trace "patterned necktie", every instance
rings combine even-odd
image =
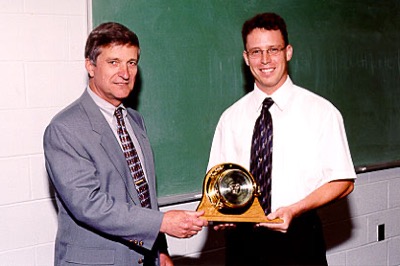
[[[272,105],[274,103],[272,99],[268,97],[263,101],[263,105],[261,113],[255,123],[252,141],[250,165],[250,171],[259,184],[260,190],[260,202],[265,214],[271,213],[271,181],[272,159],[272,145],[273,131],[271,114],[268,110]]]
[[[151,207],[149,191],[148,185],[146,180],[144,174],[140,160],[136,150],[126,128],[124,119],[123,118],[122,109],[121,107],[116,110],[114,115],[116,116],[118,125],[117,130],[122,146],[124,154],[130,170],[131,175],[141,203],[141,207],[149,208]]]

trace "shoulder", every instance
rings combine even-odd
[[[325,116],[329,114],[338,117],[342,117],[340,112],[337,108],[332,102],[316,93],[302,87],[295,85],[294,86],[293,104],[296,106],[301,106],[308,111],[309,115],[320,116]]]
[[[136,110],[133,109],[129,107],[127,107],[127,111],[130,118],[134,123],[138,125],[143,129],[145,129],[145,124],[143,116]]]
[[[73,124],[77,122],[78,120],[82,120],[83,117],[84,119],[84,113],[83,107],[80,100],[79,99],[69,105],[56,114],[51,121],[50,124],[60,124],[58,123],[65,124]]]
[[[224,120],[228,119],[229,120],[234,119],[239,117],[237,116],[245,115],[248,111],[249,113],[249,109],[252,105],[252,103],[253,91],[250,92],[243,96],[223,111],[222,116],[221,114],[220,120]]]
[[[99,117],[101,117],[101,113],[99,109],[94,102],[85,91],[82,96],[63,109],[54,116],[51,121],[48,127],[58,127],[69,128],[75,131],[84,129],[91,126],[99,121]]]
[[[136,110],[130,107],[126,107],[128,113],[131,118],[136,119],[143,119],[143,116]]]

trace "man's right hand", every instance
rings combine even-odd
[[[176,210],[172,210],[166,212],[163,219],[160,230],[163,233],[165,233],[173,237],[182,238],[189,238],[201,231],[203,227],[207,226],[208,224],[207,220],[201,218],[202,215],[204,215],[204,211],[190,211]]]

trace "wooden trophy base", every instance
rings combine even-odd
[[[220,210],[213,206],[206,195],[204,193],[201,201],[197,208],[197,211],[205,210],[205,214],[201,217],[208,221],[227,222],[227,223],[236,222],[264,223],[283,223],[283,220],[279,218],[272,220],[267,219],[256,196],[250,206],[245,208],[237,209],[231,209],[227,210],[223,209]]]

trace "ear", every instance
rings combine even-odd
[[[249,66],[249,62],[248,57],[246,51],[243,51],[243,58],[247,66]]]
[[[93,78],[94,76],[94,70],[95,66],[91,61],[90,59],[86,58],[85,61],[85,67],[87,71],[90,78]]]
[[[289,43],[288,46],[286,48],[286,61],[290,61],[292,57],[293,53],[293,48]]]

